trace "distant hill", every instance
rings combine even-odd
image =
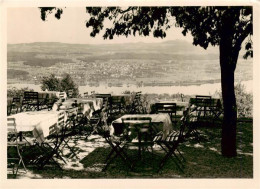
[[[182,40],[170,40],[172,41],[167,41],[159,43],[144,43],[140,42],[136,43],[114,44],[71,44],[55,42],[40,42],[30,43],[12,44],[8,44],[7,48],[9,53],[10,51],[23,52],[43,52],[41,53],[48,52],[48,53],[55,52],[71,52],[69,53],[78,52],[82,52],[82,53],[87,51],[94,52],[103,50],[124,51],[130,50],[135,51],[141,50],[152,51],[156,50],[160,52],[185,53],[190,52],[196,53],[207,52],[211,53],[215,52],[215,48],[210,48],[206,52],[202,47],[197,47],[186,41]]]
[[[182,85],[193,83],[212,83],[220,81],[220,77],[219,54],[218,47],[209,46],[207,50],[201,47],[192,45],[191,42],[180,40],[172,40],[159,43],[147,43],[139,42],[135,43],[113,44],[70,44],[55,42],[43,42],[16,44],[8,44],[7,49],[7,55],[8,79],[14,79],[23,80],[24,83],[29,82],[40,81],[42,77],[51,73],[60,76],[65,73],[69,73],[78,84],[95,83],[103,82],[104,83],[142,83],[146,85],[154,84],[167,85],[177,84]],[[241,50],[236,71],[236,79],[243,80],[251,80],[253,73],[252,60],[245,60],[241,58],[245,52]]]

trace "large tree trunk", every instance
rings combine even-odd
[[[222,153],[223,156],[232,157],[236,156],[236,132],[237,112],[236,101],[234,87],[234,71],[231,66],[227,66],[223,65],[225,61],[226,60],[221,60],[224,61],[221,67],[221,76],[222,94],[224,110],[224,117],[222,125],[222,139],[221,143]]]
[[[235,48],[232,44],[232,40],[234,36],[233,29],[232,20],[233,22],[232,16],[227,16],[225,20],[223,20],[222,30],[219,47],[220,51],[221,78],[222,94],[224,110],[224,117],[222,125],[222,142],[221,140],[222,155],[228,157],[234,157],[237,155],[236,148],[236,134],[237,110],[235,94],[234,87],[234,79],[235,81],[234,74],[235,70],[238,56],[240,48]]]

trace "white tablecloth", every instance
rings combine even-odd
[[[148,117],[152,118],[151,122],[154,123],[162,123],[162,128],[158,128],[161,130],[159,131],[163,131],[163,135],[164,139],[173,129],[173,126],[169,115],[167,114],[127,114],[117,119],[112,122],[111,133],[112,135],[114,132],[114,131],[116,124],[118,125],[122,124],[122,118],[140,117]],[[132,120],[135,121],[137,120]]]
[[[103,103],[103,99],[101,98],[91,98],[87,99],[81,98],[71,98],[61,103],[63,104],[60,106],[60,110],[66,110],[72,108],[73,102],[74,104],[76,100],[79,108],[79,109],[82,108],[81,113],[82,113],[88,117],[88,118],[92,117],[93,112],[98,110],[102,108]],[[58,107],[57,103],[55,103],[52,109],[57,111]]]
[[[62,111],[49,111],[45,110],[43,111],[23,112],[13,115],[7,117],[14,118],[15,118],[17,130],[19,132],[32,131],[34,136],[37,140],[40,143],[44,141],[45,139],[49,134],[49,127],[57,123],[59,114]]]

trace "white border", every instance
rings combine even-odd
[[[2,167],[6,161],[6,138],[4,134],[6,131],[4,126],[6,122],[6,113],[5,108],[1,110],[1,125],[0,130],[1,136],[0,145],[1,153],[0,166],[1,164],[0,177],[1,181],[0,186],[2,188],[70,188],[140,188],[200,188],[260,188],[259,162],[260,158],[259,153],[259,127],[260,125],[258,107],[260,100],[258,95],[260,91],[259,85],[260,81],[259,76],[259,57],[259,24],[260,10],[259,1],[232,0],[232,5],[247,5],[253,6],[254,18],[254,34],[253,38],[254,46],[254,79],[253,83],[254,95],[254,158],[254,179],[65,179],[59,179],[19,180],[6,179],[6,169]],[[1,26],[0,30],[1,34],[1,49],[0,53],[1,63],[1,83],[0,87],[1,107],[6,107],[6,64],[6,9],[9,7],[28,7],[51,6],[71,6],[75,7],[84,6],[125,6],[129,5],[144,6],[184,6],[207,5],[215,5],[219,6],[226,5],[231,5],[227,0],[220,0],[216,1],[210,0],[206,1],[202,0],[178,1],[161,0],[160,2],[152,0],[135,0],[137,1],[129,0],[106,0],[87,0],[61,0],[57,1],[49,0],[12,0],[6,1],[0,1],[0,22]]]

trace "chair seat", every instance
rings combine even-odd
[[[164,140],[163,137],[163,132],[161,131],[157,134],[156,135],[153,140],[153,142],[176,142],[178,139],[179,135],[179,131],[173,131],[167,135],[167,136]]]

